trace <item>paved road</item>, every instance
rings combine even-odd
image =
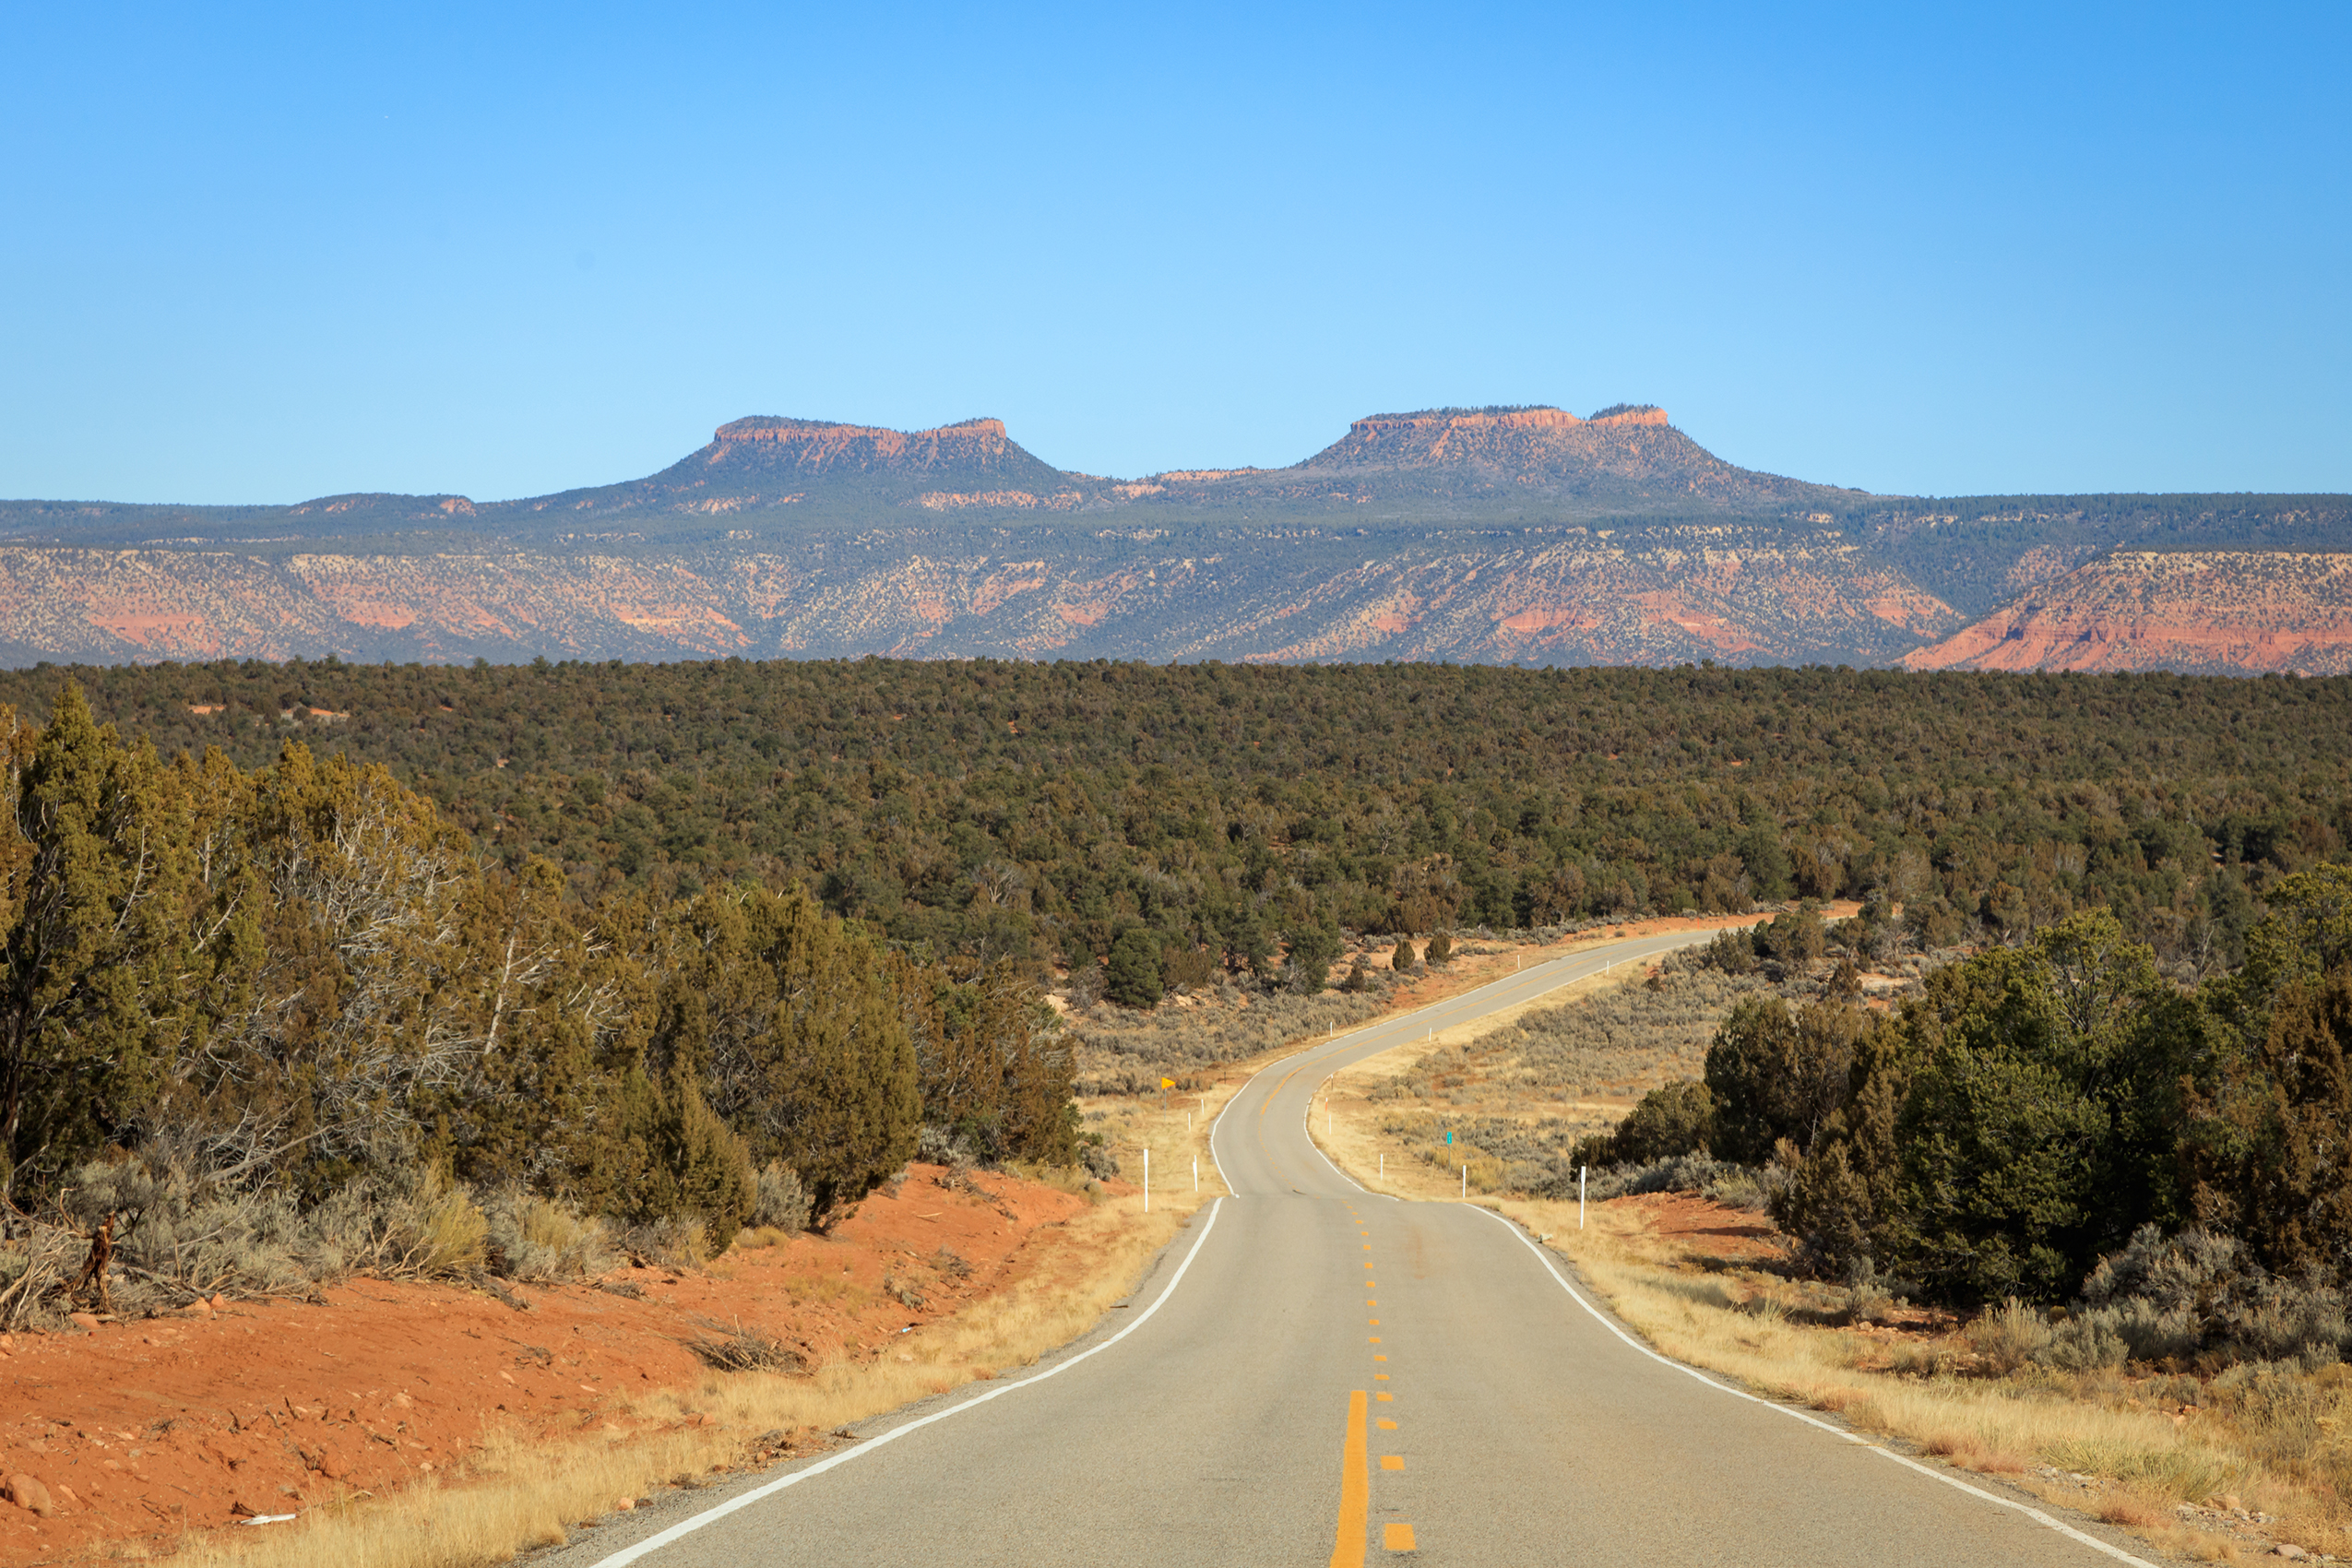
[[[1213,1148],[1234,1194],[1195,1216],[1123,1311],[1024,1378],[959,1392],[861,1426],[881,1441],[605,1525],[549,1562],[687,1568],[757,1565],[1078,1565],[1541,1564],[2083,1566],[2114,1561],[2116,1533],[2073,1519],[2067,1534],[1827,1428],[1710,1384],[1642,1349],[1574,1296],[1544,1255],[1513,1227],[1472,1205],[1404,1203],[1363,1194],[1313,1148],[1303,1125],[1315,1087],[1335,1069],[1417,1035],[1525,1000],[1575,978],[1693,939],[1633,940],[1542,967],[1289,1057],[1251,1081],[1219,1120]],[[734,1512],[695,1522],[723,1499]]]

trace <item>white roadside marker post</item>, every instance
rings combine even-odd
[[[1379,1178],[1384,1182],[1384,1150],[1379,1156]]]
[[[1467,1163],[1462,1167],[1461,1186],[1461,1196],[1463,1200],[1467,1201]]]
[[[1199,1188],[1199,1179],[1197,1156],[1194,1156],[1192,1161],[1193,1190],[1197,1194]]]
[[[1581,1231],[1585,1227],[1586,1186],[1587,1168],[1580,1165],[1579,1171],[1579,1212],[1578,1228]]]
[[[1144,1149],[1143,1202],[1144,1212],[1147,1214],[1150,1210],[1150,1149],[1146,1145]]]

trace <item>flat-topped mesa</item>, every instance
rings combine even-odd
[[[1379,435],[1410,432],[1550,429],[1563,430],[1590,426],[1667,425],[1670,422],[1667,410],[1657,406],[1619,404],[1585,420],[1556,407],[1493,407],[1475,410],[1442,409],[1398,414],[1375,415],[1351,422],[1350,434]]]
[[[811,470],[838,466],[872,469],[922,469],[962,464],[992,466],[1015,450],[1002,420],[982,417],[934,428],[908,432],[836,422],[755,415],[719,426],[705,457],[714,468],[750,461],[762,468],[780,464]]]
[[[1370,416],[1352,422],[1346,435],[1300,466],[1307,470],[1360,469],[1481,471],[1501,481],[1518,483],[1568,482],[1601,469],[1622,469],[1628,462],[1644,470],[1713,460],[1671,428],[1667,411],[1653,405],[1616,404],[1586,420],[1550,405],[1445,408]]]
[[[790,442],[822,438],[829,435],[849,438],[873,438],[906,442],[949,435],[960,435],[1004,440],[1007,431],[1002,420],[981,417],[932,429],[905,433],[882,428],[773,416],[750,416],[719,426],[713,437],[716,442],[752,441]]]

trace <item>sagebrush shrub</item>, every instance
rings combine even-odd
[[[520,1280],[543,1281],[591,1278],[612,1267],[618,1256],[602,1219],[579,1214],[568,1206],[514,1188],[495,1194],[482,1206],[487,1223],[487,1264],[492,1273]]]
[[[2040,1313],[2012,1296],[1999,1307],[1986,1311],[1963,1332],[1964,1342],[1984,1358],[1992,1371],[2004,1375],[2016,1370],[2043,1351],[2051,1343],[2052,1330]]]
[[[798,1233],[807,1229],[810,1214],[810,1199],[805,1188],[790,1167],[780,1161],[771,1161],[758,1170],[752,1217],[753,1225]]]
[[[2117,1328],[2111,1313],[2097,1311],[2074,1317],[2054,1328],[2047,1344],[2035,1353],[2034,1360],[2063,1371],[2081,1372],[2121,1365],[2130,1354],[2130,1346]]]

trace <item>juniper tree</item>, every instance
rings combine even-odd
[[[986,1160],[1014,1157],[1065,1165],[1075,1158],[1075,1125],[1069,1094],[1075,1055],[1056,1015],[1021,977],[1016,961],[1006,958],[976,969],[968,965],[921,964],[895,956],[892,982],[916,1052],[923,1119],[961,1138]]]
[[[886,956],[798,890],[785,896],[731,890],[699,897],[677,925],[650,1058],[665,1084],[697,1084],[717,1111],[744,1138],[755,1164],[779,1158],[798,1173],[810,1193],[813,1226],[822,1229],[912,1158],[921,1111],[913,1042],[890,987]]]
[[[1718,1028],[1705,1058],[1705,1079],[1716,1107],[1711,1147],[1721,1158],[1748,1164],[1763,1164],[1784,1138],[1802,1152],[1847,1096],[1848,1068],[1866,1017],[1859,1009],[1815,1004],[1794,1013],[1777,998],[1752,997],[1739,1002]]]
[[[1129,928],[1113,942],[1109,956],[1104,986],[1104,998],[1123,1006],[1146,1011],[1155,1008],[1164,994],[1161,969],[1160,943],[1152,932],[1141,926]]]
[[[21,766],[14,805],[16,830],[6,855],[6,936],[0,964],[0,1202],[13,1202],[25,1178],[41,1182],[128,1124],[154,1094],[187,1011],[179,982],[186,968],[189,869],[185,840],[165,806],[163,782],[151,747],[126,750],[94,722],[78,686],[68,683],[37,739],[6,723]]]
[[[1328,925],[1308,925],[1289,933],[1288,973],[1294,989],[1308,994],[1320,993],[1326,986],[1330,967],[1343,948],[1337,931]]]

